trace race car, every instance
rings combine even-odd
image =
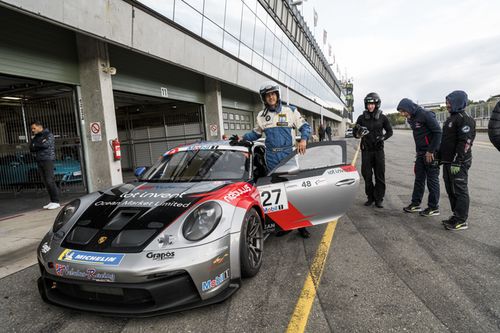
[[[333,141],[310,144],[305,155],[293,153],[268,174],[265,165],[265,146],[260,142],[231,144],[227,141],[197,143],[169,150],[150,169],[140,168],[136,170],[137,181],[116,186],[104,191],[94,192],[69,203],[60,211],[51,229],[40,243],[37,253],[41,276],[38,280],[39,295],[47,302],[71,308],[99,313],[129,316],[146,316],[177,311],[223,301],[241,286],[241,278],[254,276],[259,272],[264,256],[264,238],[274,231],[285,231],[325,223],[341,217],[353,202],[359,183],[359,176],[355,168],[346,162],[346,141]]]

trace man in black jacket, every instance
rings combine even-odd
[[[374,201],[377,208],[383,208],[382,204],[386,189],[385,180],[385,164],[384,141],[393,135],[392,128],[388,119],[380,110],[381,100],[377,93],[371,92],[364,98],[365,110],[357,119],[355,128],[353,130],[353,135],[358,138],[361,137],[361,128],[364,127],[370,132],[361,138],[362,162],[362,173],[365,183],[365,192],[367,196],[367,200],[364,206],[371,206]],[[373,174],[375,177],[375,184],[373,184]]]
[[[35,153],[35,158],[37,162],[39,172],[42,180],[48,191],[50,198],[50,203],[42,208],[46,209],[56,209],[60,207],[59,200],[59,195],[57,187],[55,183],[54,176],[55,145],[54,135],[47,129],[43,125],[40,121],[35,121],[30,124],[33,136],[30,146],[30,151]]]
[[[413,131],[413,135],[416,147],[416,158],[414,168],[415,174],[415,178],[411,204],[403,208],[405,212],[411,213],[420,212],[420,216],[434,216],[440,214],[439,209],[440,186],[439,185],[439,167],[438,162],[435,157],[441,143],[442,131],[434,113],[419,106],[409,99],[405,98],[399,102],[397,109],[403,116],[405,116]],[[420,206],[424,194],[426,180],[429,193],[428,202],[428,206],[424,211]]]
[[[500,151],[500,101],[499,101],[494,108],[491,114],[491,116],[488,125],[488,132],[489,138],[493,145]]]
[[[468,171],[471,165],[472,157],[471,150],[473,142],[475,138],[475,120],[465,113],[465,108],[467,104],[468,98],[466,93],[462,91],[454,91],[446,97],[446,105],[450,115],[443,124],[443,135],[439,155],[440,160],[443,165],[443,178],[453,214],[449,219],[443,221],[445,228],[449,230],[463,230],[468,228],[467,222],[469,206],[468,181]]]

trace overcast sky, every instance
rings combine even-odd
[[[323,28],[327,31],[328,43],[332,45],[336,63],[340,67],[342,74],[354,78],[355,118],[364,109],[363,98],[367,93],[374,91],[380,94],[382,101],[382,108],[386,113],[394,112],[399,100],[406,97],[420,103],[443,102],[446,95],[454,90],[465,90],[471,100],[485,100],[493,95],[500,94],[500,0],[422,0],[418,1],[386,0],[345,1],[335,0],[308,0],[298,7],[303,12],[310,29],[314,30],[318,44],[323,45]],[[313,8],[318,14],[318,26],[313,28]]]

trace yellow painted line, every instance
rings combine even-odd
[[[304,332],[306,327],[307,323],[314,300],[316,296],[316,291],[319,285],[321,277],[325,264],[335,229],[337,224],[337,219],[328,224],[317,250],[296,306],[287,328],[287,333],[293,333]]]
[[[351,164],[353,166],[355,166],[357,159],[359,154],[361,141],[359,141],[357,149],[354,156],[353,160]]]

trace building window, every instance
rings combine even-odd
[[[205,0],[204,13],[204,15],[210,19],[212,21],[221,27],[221,28],[224,27],[224,22],[226,2],[225,0]],[[152,0],[155,1],[159,1],[157,0]]]
[[[202,15],[193,8],[187,4],[183,1],[176,1],[175,6],[175,12],[174,21],[189,30],[196,34],[201,36],[202,19]]]
[[[220,27],[213,23],[208,19],[204,17],[203,26],[203,30],[202,34],[203,38],[204,38],[220,48],[222,48],[223,44],[223,31]]]
[[[240,32],[242,17],[242,2],[239,0],[229,0],[226,4],[225,26],[225,31],[229,32],[233,36],[238,39],[240,38]]]
[[[243,7],[242,23],[241,32],[241,41],[247,45],[247,46],[252,47],[253,45],[255,25],[255,14],[248,9],[248,7],[244,6]]]
[[[156,1],[158,0],[141,0],[138,2],[142,3],[151,9],[167,18],[171,20],[173,20],[174,7],[174,0]]]

